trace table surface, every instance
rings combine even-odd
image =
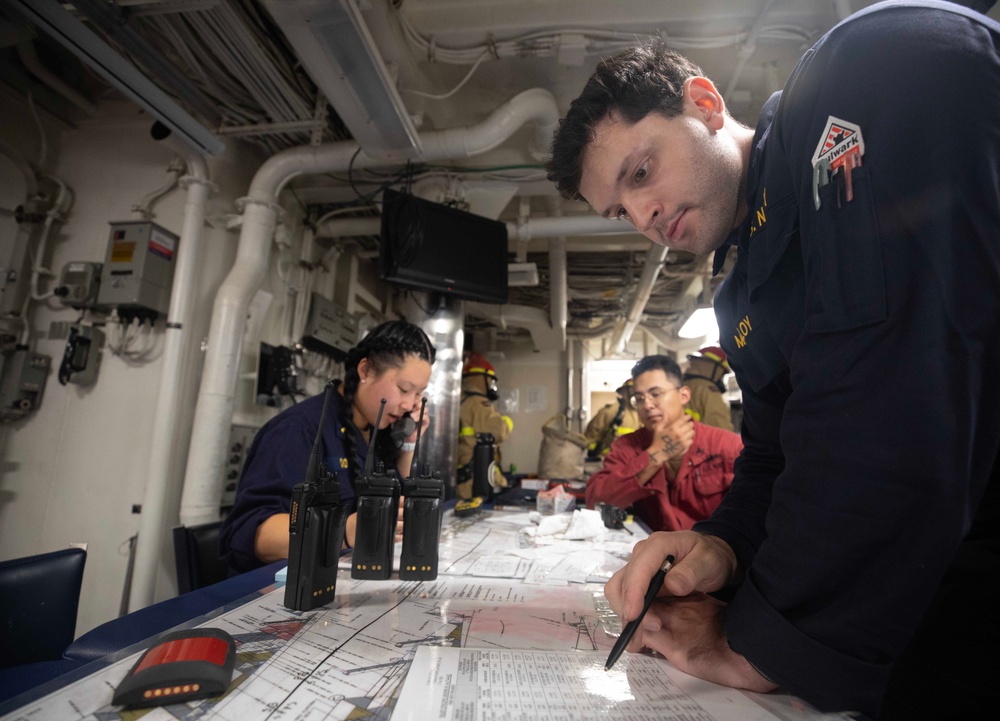
[[[571,541],[555,527],[579,513],[543,519],[550,527],[544,532],[522,512],[487,511],[467,520],[446,512],[440,549],[440,573],[436,581],[403,582],[395,575],[387,581],[355,581],[348,576],[349,556],[343,560],[334,601],[312,612],[294,612],[283,606],[284,590],[272,585],[234,605],[181,625],[218,627],[232,634],[238,645],[236,674],[229,691],[221,697],[190,703],[182,709],[205,719],[349,719],[361,714],[388,719],[417,646],[426,645],[520,649],[609,651],[621,626],[603,598],[603,582],[622,564],[635,541],[646,534],[636,525],[631,532],[604,529],[595,537]],[[126,719],[110,701],[114,689],[153,639],[148,639],[86,665],[6,704],[0,711],[12,710],[2,719]]]

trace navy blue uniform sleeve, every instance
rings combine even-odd
[[[254,441],[248,455],[233,507],[223,523],[220,535],[220,541],[223,557],[232,569],[244,572],[262,565],[255,555],[254,546],[257,529],[262,522],[273,515],[289,512],[292,488],[304,480],[315,431],[300,418],[276,420],[263,428]]]
[[[793,340],[778,338],[787,366],[770,386],[744,390],[745,449],[734,488],[710,522],[698,527],[731,540],[747,575],[727,610],[726,631],[731,646],[770,678],[822,708],[859,709],[876,716],[892,667],[913,636],[973,524],[1000,449],[1000,414],[993,375],[1000,347],[1000,38],[995,25],[956,13],[900,7],[869,14],[843,25],[805,59],[789,82],[772,128],[770,157],[780,157],[791,180],[798,209],[804,306],[800,331]],[[811,159],[831,116],[860,126],[866,144],[862,165],[853,172],[853,200],[847,202],[842,173],[821,190],[821,208],[815,208]],[[788,385],[783,400],[775,388]]]

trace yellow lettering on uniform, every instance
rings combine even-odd
[[[738,348],[743,348],[746,344],[746,338],[752,330],[752,326],[749,319],[749,316],[745,316],[739,323],[737,328],[739,335],[733,336]]]
[[[766,214],[763,206],[756,211],[758,225],[763,226],[766,222]]]

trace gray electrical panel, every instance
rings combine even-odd
[[[221,503],[222,508],[230,507],[234,504],[237,485],[239,481],[248,450],[258,429],[254,427],[238,425],[233,424],[231,429],[224,474],[225,475]]]
[[[0,421],[12,421],[21,419],[39,407],[47,378],[51,362],[51,357],[20,348],[11,352],[0,355]]]
[[[333,302],[318,294],[313,292],[308,317],[301,344],[306,348],[341,360],[357,342],[358,328],[357,318]]]
[[[58,370],[58,379],[61,384],[72,383],[79,385],[86,386],[93,384],[96,380],[101,357],[101,350],[104,340],[104,332],[97,328],[81,324],[74,324],[70,326],[63,359]]]
[[[63,305],[78,309],[92,308],[96,302],[100,285],[102,267],[101,263],[85,261],[72,261],[63,265],[55,292],[57,298]]]
[[[167,314],[179,237],[152,222],[144,221],[110,222],[110,234],[98,292],[97,307],[103,309],[117,309],[120,317],[152,318]]]

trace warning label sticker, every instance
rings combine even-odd
[[[128,263],[132,262],[134,255],[136,243],[132,242],[127,242],[117,241],[112,244],[111,262],[116,263]]]
[[[153,228],[150,235],[149,248],[150,252],[167,260],[172,260],[175,252],[176,242],[174,238]]]

